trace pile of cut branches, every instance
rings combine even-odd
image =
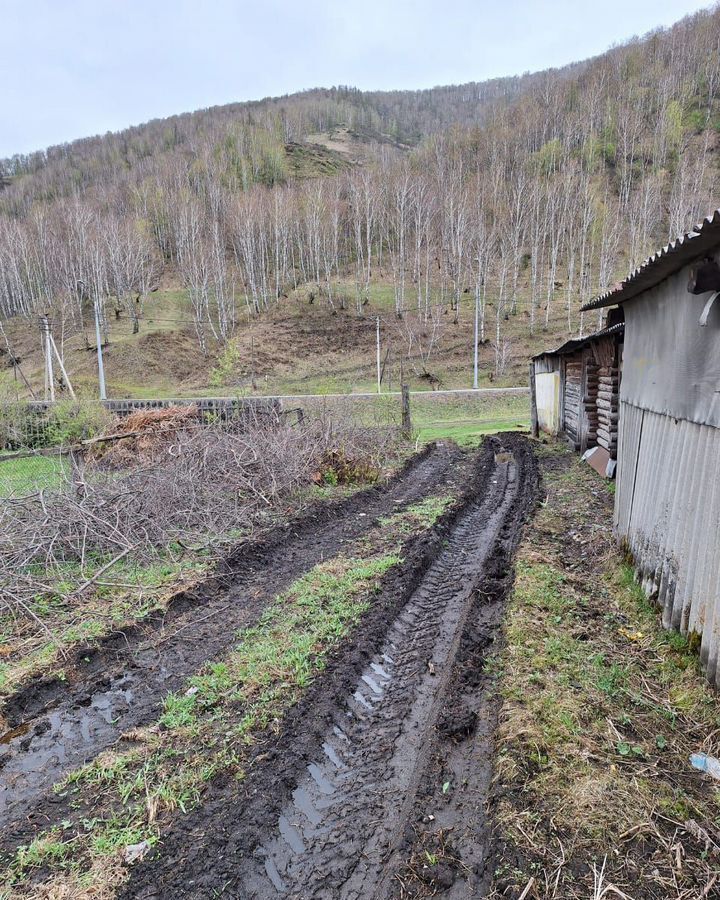
[[[165,408],[139,410],[122,419],[105,441],[96,439],[85,455],[86,460],[102,461],[104,467],[119,469],[131,467],[140,463],[151,463],[159,456],[163,456],[174,439],[174,432],[199,423],[200,413],[198,406],[194,404],[190,406],[173,406]]]
[[[268,417],[209,425],[199,425],[190,406],[180,414],[168,411],[145,413],[124,420],[133,452],[111,450],[98,457],[75,453],[60,488],[5,502],[0,511],[0,603],[14,615],[20,612],[32,617],[36,598],[50,596],[70,602],[90,586],[95,576],[126,556],[141,564],[189,547],[220,548],[230,538],[249,534],[268,523],[281,502],[312,482],[325,460],[337,453],[354,462],[354,471],[376,474],[396,446],[395,430],[362,428],[319,417],[299,428]],[[118,472],[119,459],[125,459],[125,468]]]

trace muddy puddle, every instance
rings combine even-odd
[[[115,741],[120,733],[119,725],[131,717],[134,703],[147,698],[148,685],[137,684],[137,679],[127,676],[120,678],[107,690],[91,695],[86,704],[70,710],[60,708],[52,711],[35,723],[24,723],[0,738],[0,822],[7,818],[18,798],[34,796],[52,786],[58,774],[76,768],[97,755],[97,746],[107,747]]]

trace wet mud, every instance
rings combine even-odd
[[[537,467],[529,442],[514,434],[486,441],[465,488],[464,503],[442,518],[431,533],[418,540],[403,562],[384,579],[382,592],[357,629],[298,706],[289,712],[273,746],[264,745],[243,783],[215,781],[200,809],[178,819],[164,836],[159,852],[136,866],[121,896],[149,900],[174,897],[293,898],[377,898],[404,895],[482,896],[489,837],[486,808],[497,709],[484,672],[485,658],[497,634],[511,574],[513,551],[537,497]],[[414,860],[425,846],[441,846],[437,864],[419,873]]]
[[[217,573],[202,584],[173,598],[164,612],[79,650],[66,679],[37,679],[6,701],[0,713],[6,725],[0,737],[0,825],[3,829],[6,850],[32,837],[34,829],[46,825],[55,798],[46,799],[54,783],[120,740],[123,734],[154,721],[161,711],[163,698],[234,643],[238,631],[254,623],[266,605],[298,576],[326,558],[332,557],[365,533],[379,517],[395,512],[443,487],[456,491],[466,472],[463,454],[455,447],[440,444],[417,456],[386,485],[369,489],[340,502],[321,504],[257,541],[241,547],[222,562]]]

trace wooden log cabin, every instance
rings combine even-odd
[[[611,460],[616,460],[618,444],[619,396],[624,326],[622,321],[612,321],[603,330],[582,338],[570,340],[557,349],[539,354],[531,360],[530,373],[533,430],[536,436],[541,429],[551,434],[564,436],[576,450],[583,452],[597,446],[604,448]]]

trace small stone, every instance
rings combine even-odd
[[[140,843],[126,846],[124,852],[124,859],[127,864],[132,864],[143,859],[150,847],[149,840],[144,840]]]

